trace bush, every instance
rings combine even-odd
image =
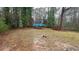
[[[8,26],[7,23],[6,25],[4,21],[0,19],[0,32],[4,32],[8,30]]]

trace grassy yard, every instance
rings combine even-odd
[[[79,33],[77,32],[63,31],[57,31],[47,28],[39,29],[29,28],[25,28],[23,29],[19,29],[11,30],[7,33],[2,35],[1,33],[0,36],[0,50],[7,51],[5,50],[9,51],[7,50],[11,51],[15,50],[16,51],[28,51],[28,50],[33,51],[37,51],[40,50],[38,51],[43,50],[45,51],[56,50],[54,51],[58,50],[56,51],[62,50],[60,51],[69,50],[79,50]]]

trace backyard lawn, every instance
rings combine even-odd
[[[38,29],[30,28],[26,28],[22,29],[14,29],[9,31],[4,34],[0,34],[0,50],[3,51],[70,51],[73,50],[71,51],[75,50],[73,51],[79,50],[79,33],[77,32],[63,31],[58,31],[47,28]]]

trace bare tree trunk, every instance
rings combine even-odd
[[[67,7],[62,7],[60,18],[60,25],[59,29],[62,30],[62,29],[63,17],[65,16],[63,16],[65,12],[71,8],[72,7],[66,8]]]
[[[63,17],[65,8],[63,7],[61,12],[60,21],[60,28],[58,29],[62,30],[62,29]]]

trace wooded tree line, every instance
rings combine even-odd
[[[60,30],[74,30],[79,31],[79,8],[77,7],[63,7],[55,8],[57,7],[52,7],[48,9],[51,9],[49,10],[48,11],[48,22],[49,26],[55,29]],[[56,13],[59,12],[58,14]],[[57,17],[55,16],[58,15]],[[58,21],[58,22],[57,23],[57,21]]]
[[[65,7],[64,6],[65,10],[63,14],[64,15],[60,17],[64,18],[60,20],[63,21],[59,23],[63,25],[59,26],[64,29],[72,30],[76,30],[77,31],[78,30],[79,32],[79,8],[77,7],[71,7],[67,8]]]
[[[32,25],[34,21],[32,20],[36,19],[37,20],[38,19],[43,20],[46,25],[47,23],[47,27],[49,27],[54,29],[63,30],[61,29],[75,30],[79,30],[79,8],[77,7],[42,7],[38,8],[28,7],[1,7],[0,10],[0,30],[3,31],[5,31],[3,29],[4,27],[6,31],[7,28],[21,28],[29,26],[33,26]]]
[[[35,20],[43,20],[46,25],[47,23],[47,27],[53,28],[55,23],[55,14],[56,10],[55,12],[56,8],[55,7],[51,7],[50,9],[50,7],[46,7],[46,8],[41,7],[39,8],[34,9],[33,15]]]
[[[2,8],[3,15],[2,13],[3,18],[5,18],[5,21],[7,25],[10,25],[10,27],[17,28],[17,27],[21,27],[30,26],[31,15],[32,11],[32,7],[26,7],[28,8],[24,7],[6,7]]]

